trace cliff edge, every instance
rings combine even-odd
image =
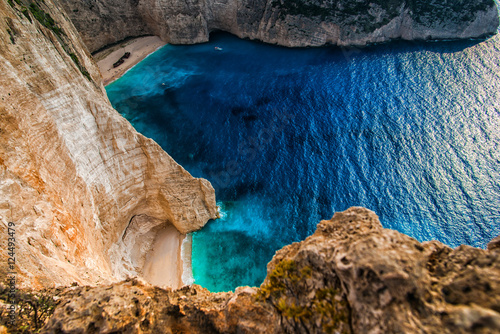
[[[239,287],[235,293],[222,293],[212,294],[198,286],[185,287],[176,291],[160,289],[134,279],[108,286],[94,287],[72,287],[55,291],[57,307],[42,332],[47,333],[316,333],[498,333],[500,329],[500,248],[485,250],[464,246],[452,249],[436,241],[421,243],[399,232],[383,228],[375,214],[365,208],[352,208],[344,212],[335,214],[331,220],[320,222],[314,235],[301,242],[286,246],[276,254],[268,266],[267,276],[260,288]]]
[[[3,250],[0,256],[0,272],[4,278],[10,272],[17,273],[18,287],[27,286],[38,288],[72,283],[91,284],[114,281],[130,275],[139,275],[156,234],[166,225],[173,225],[183,234],[200,228],[210,219],[216,217],[214,190],[208,181],[194,178],[178,164],[153,141],[136,132],[131,125],[112,108],[104,89],[99,71],[73,25],[56,0],[9,0],[0,2],[0,137],[0,245]],[[13,245],[15,268],[9,268],[7,250]],[[8,231],[15,240],[8,240]]]
[[[348,0],[198,0],[191,1],[171,0],[95,0],[86,1],[60,0],[91,52],[129,37],[149,34],[158,36],[168,43],[179,44],[188,44],[208,41],[210,32],[219,30],[229,32],[241,38],[257,39],[264,42],[293,47],[318,46],[329,44],[344,46],[359,46],[390,41],[395,39],[414,40],[465,39],[483,37],[496,33],[499,23],[497,6],[494,0],[459,1],[455,0],[403,0],[399,1],[373,0],[352,1]]]

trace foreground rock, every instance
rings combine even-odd
[[[314,235],[302,242],[289,245],[278,252],[268,266],[267,278],[260,288],[238,288],[235,293],[212,294],[198,286],[186,287],[177,291],[164,290],[132,280],[108,286],[68,288],[59,292],[58,306],[44,329],[44,333],[109,333],[113,332],[144,333],[451,333],[499,333],[500,326],[500,250],[488,251],[465,246],[452,249],[438,242],[421,243],[396,231],[383,228],[374,212],[361,208],[352,208],[342,213],[338,213],[329,221],[321,221]]]
[[[194,1],[170,0],[166,1],[152,0],[95,0],[91,1],[61,0],[86,44],[92,52],[128,37],[149,34],[159,36],[168,43],[185,44],[204,42],[208,40],[210,32],[222,30],[238,36],[286,46],[318,46],[326,44],[345,46],[358,46],[389,41],[394,39],[415,40],[442,39],[463,39],[481,37],[495,33],[499,24],[497,7],[494,0],[472,0],[468,1],[446,0],[404,0],[400,1],[372,0],[353,1],[349,0],[330,1],[308,0],[198,0]]]
[[[38,288],[70,283],[92,284],[122,279],[129,275],[140,275],[145,254],[149,251],[157,231],[167,224],[171,224],[184,233],[201,228],[208,220],[216,216],[214,191],[208,181],[193,178],[154,142],[137,133],[128,122],[113,109],[106,96],[98,69],[71,22],[52,0],[32,1],[0,1],[0,163],[0,245],[6,251],[8,244],[7,224],[12,221],[15,225],[15,252],[18,287],[26,286]],[[12,271],[8,266],[7,252],[2,250],[0,257],[0,272],[2,278]],[[135,240],[140,240],[141,246],[133,259],[128,252],[135,247]]]

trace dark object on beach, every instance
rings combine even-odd
[[[115,68],[119,66],[123,63],[124,63],[124,61],[121,57],[118,61],[113,64],[114,69]]]
[[[124,63],[124,59],[128,59],[130,56],[131,55],[130,52],[126,52],[118,61],[113,64],[113,68],[115,68],[119,66]]]

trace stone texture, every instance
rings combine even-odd
[[[463,39],[481,37],[496,33],[499,22],[497,8],[494,0],[476,0],[472,1],[440,0],[392,1],[382,0],[340,1],[326,0],[194,0],[187,1],[175,0],[92,0],[86,1],[60,0],[91,51],[95,51],[108,44],[116,42],[127,37],[148,34],[157,35],[168,43],[185,44],[204,42],[208,40],[210,32],[221,30],[229,32],[243,38],[257,39],[269,43],[295,47],[331,44],[343,46],[360,46],[397,39],[412,40],[445,39]]]
[[[138,7],[140,0],[111,0],[104,2],[93,0],[68,2],[64,0],[59,2],[66,7],[68,13],[76,27],[87,27],[87,34],[82,35],[83,40],[88,48],[92,51],[95,51],[102,47],[133,36],[152,35],[152,31],[143,18]]]
[[[500,236],[498,236],[492,240],[490,241],[492,242],[488,243],[487,247],[489,250],[500,249]]]
[[[16,266],[21,286],[43,287],[76,282],[90,284],[126,278],[113,268],[121,266],[122,254],[113,253],[133,217],[140,215],[151,217],[155,223],[173,224],[182,234],[201,228],[208,220],[216,216],[214,191],[208,181],[193,178],[154,142],[137,133],[128,122],[112,108],[106,96],[98,69],[71,22],[52,0],[37,1],[38,8],[51,17],[55,23],[37,20],[32,13],[23,14],[21,6],[14,2],[10,5],[5,1],[0,2],[0,120],[0,245],[7,250],[7,222],[16,223]],[[0,273],[5,274],[7,270],[6,252],[0,254]]]
[[[239,287],[235,293],[212,294],[197,286],[186,287],[177,291],[163,290],[132,280],[108,286],[67,288],[58,293],[58,306],[42,332],[49,333],[81,333],[93,330],[97,333],[123,332],[152,333],[405,333],[498,333],[500,329],[500,251],[491,251],[465,246],[452,249],[436,241],[421,243],[399,232],[383,228],[375,214],[365,208],[352,208],[344,212],[335,214],[331,220],[320,222],[314,235],[302,242],[289,245],[278,251],[268,266],[268,274],[260,288]]]
[[[57,293],[58,306],[42,332],[47,333],[109,333],[113,332],[132,333],[242,333],[279,333],[279,318],[277,312],[269,304],[259,304],[254,302],[255,289],[240,289],[233,293],[211,293],[198,286],[187,286],[176,291],[161,289],[135,279],[113,285],[111,286],[100,286],[95,288],[81,287],[68,288]]]

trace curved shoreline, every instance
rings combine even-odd
[[[134,66],[144,59],[149,55],[166,44],[158,36],[146,36],[128,40],[100,51],[93,55],[94,60],[96,61],[103,79],[103,85],[107,85],[119,78]],[[130,52],[130,57],[124,61],[124,63],[114,69],[113,64],[121,58],[126,52]]]

